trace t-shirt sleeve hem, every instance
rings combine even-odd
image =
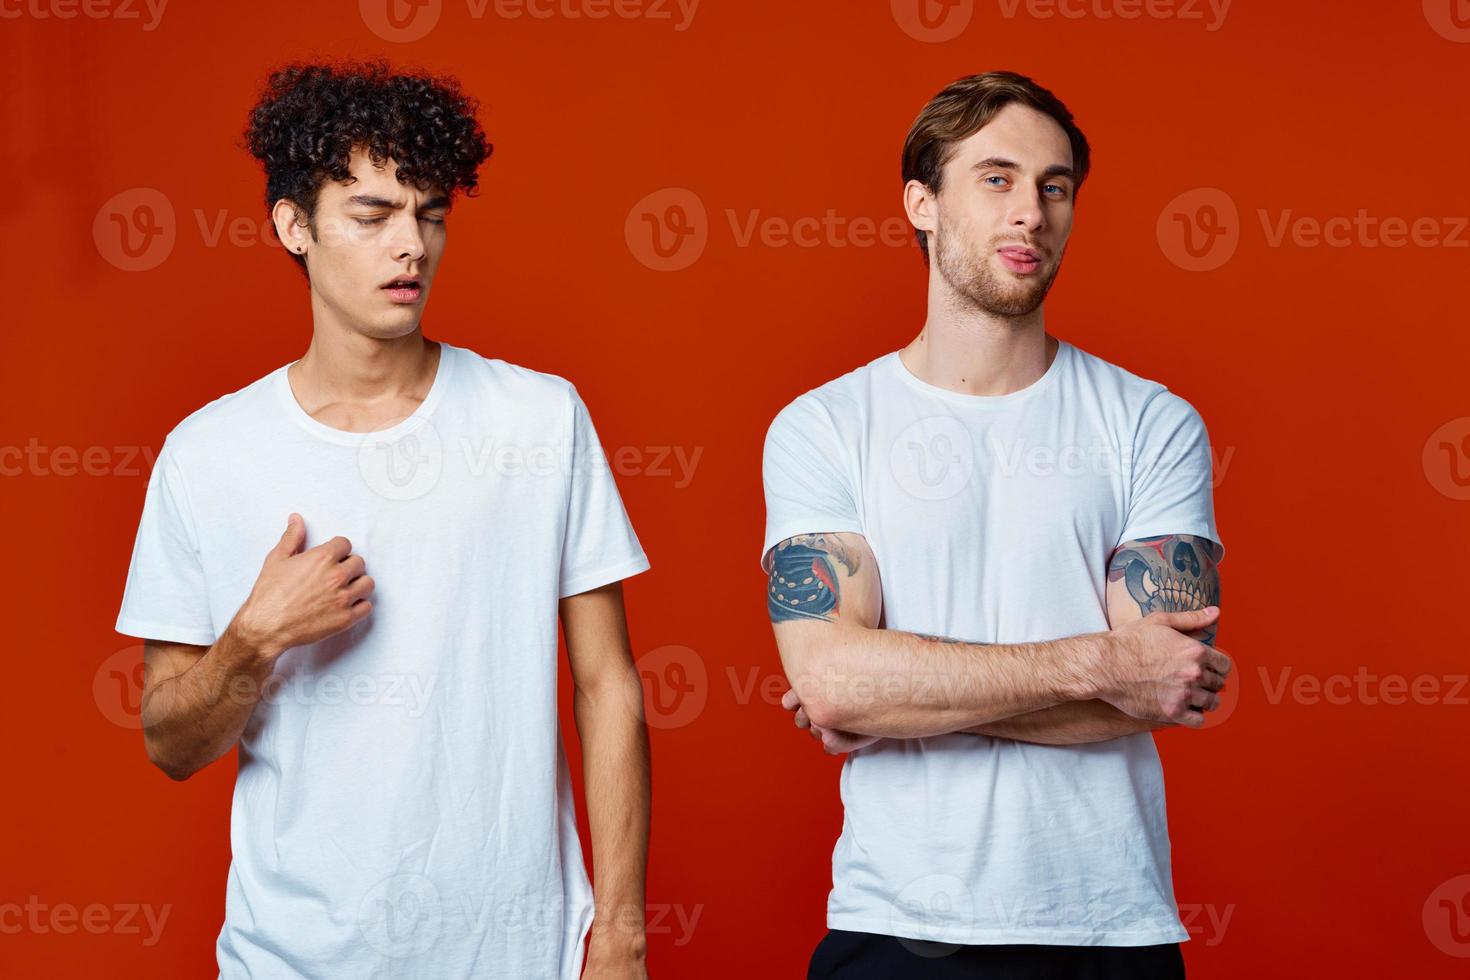
[[[774,529],[768,530],[760,557],[760,567],[764,574],[765,570],[764,560],[767,554],[779,543],[797,535],[823,533],[847,533],[864,534],[865,530],[859,522],[849,519],[823,519],[819,518],[787,523]]]
[[[624,579],[648,570],[651,565],[645,553],[641,553],[636,556],[618,564],[605,566],[576,576],[563,582],[559,592],[559,598],[564,598]]]
[[[1144,538],[1171,535],[1191,535],[1206,538],[1216,543],[1220,548],[1220,558],[1216,563],[1223,560],[1226,549],[1219,537],[1218,530],[1195,522],[1180,521],[1126,530],[1119,538],[1119,543]]]
[[[192,627],[156,622],[124,615],[119,617],[115,625],[115,631],[121,634],[142,639],[159,640],[209,646],[216,642],[217,636],[212,630],[199,627]]]

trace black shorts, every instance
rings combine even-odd
[[[966,946],[839,930],[829,931],[815,949],[808,969],[807,980],[890,980],[894,978],[934,978],[942,980],[1111,980],[1180,980],[1186,975],[1179,943],[1138,946],[1067,946],[1026,944]]]

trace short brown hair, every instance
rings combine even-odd
[[[1026,105],[1055,119],[1066,133],[1071,144],[1073,167],[1077,175],[1074,199],[1090,169],[1090,145],[1067,108],[1055,95],[1026,76],[1010,71],[993,71],[960,78],[947,86],[929,101],[916,118],[905,140],[902,157],[902,181],[918,180],[936,194],[940,192],[944,166],[951,158],[956,144],[980,130],[1007,104],[1015,102]],[[929,256],[925,231],[915,229],[916,237],[927,262]]]

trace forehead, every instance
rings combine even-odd
[[[1049,115],[1018,103],[1008,103],[978,131],[956,144],[947,167],[965,169],[984,159],[998,157],[1014,161],[1025,170],[1039,172],[1053,165],[1072,167],[1073,161],[1070,141],[1061,125]]]

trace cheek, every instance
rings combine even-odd
[[[378,283],[374,280],[375,264],[370,258],[370,251],[360,246],[344,244],[322,250],[321,257],[325,260],[317,265],[328,291],[345,298],[364,294],[364,290],[375,288]],[[379,262],[375,267],[382,268]]]
[[[939,219],[945,237],[952,243],[961,247],[977,243],[984,238],[982,228],[988,219],[984,212],[981,202],[973,198],[950,199],[940,208]]]
[[[1069,236],[1073,221],[1074,213],[1073,208],[1068,204],[1059,204],[1050,212],[1048,222],[1053,238],[1060,243],[1065,242]]]

